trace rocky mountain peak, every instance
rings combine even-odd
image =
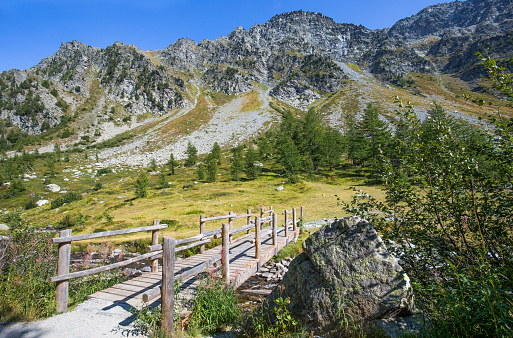
[[[388,30],[388,35],[392,37],[408,41],[417,40],[427,36],[441,37],[447,30],[463,29],[470,33],[474,32],[483,26],[487,26],[485,32],[492,33],[497,26],[502,26],[501,30],[513,27],[511,20],[513,16],[513,0],[468,0],[466,1],[457,1],[429,6],[413,16],[400,20]]]

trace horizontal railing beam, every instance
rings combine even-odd
[[[146,259],[152,258],[157,255],[162,253],[157,251],[158,252],[153,252],[141,255],[124,261],[111,264],[99,267],[81,271],[71,273],[62,275],[55,276],[50,278],[50,282],[58,282],[86,276],[107,271],[113,269],[128,265],[129,264]]]
[[[162,225],[157,225],[127,229],[111,231],[108,231],[96,233],[80,235],[67,237],[58,237],[52,239],[52,243],[63,243],[77,241],[87,240],[97,238],[114,236],[149,231],[155,230],[159,230],[167,228],[167,224],[160,224]]]

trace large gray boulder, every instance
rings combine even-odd
[[[415,313],[413,294],[409,279],[394,257],[388,253],[384,243],[371,224],[358,218],[340,219],[311,235],[303,244],[304,252],[292,261],[286,274],[280,284],[264,302],[263,309],[272,317],[271,308],[275,306],[275,300],[279,297],[290,298],[289,310],[299,319],[315,331],[327,333],[332,332],[341,332],[340,324],[344,319],[367,323],[377,319],[407,316]]]
[[[50,184],[46,186],[45,189],[51,192],[59,192],[61,190],[60,186],[59,186],[56,184]]]

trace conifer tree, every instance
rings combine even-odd
[[[239,146],[232,149],[233,158],[231,160],[230,170],[232,177],[235,181],[239,181],[241,177],[240,177],[244,169],[244,161],[242,153],[242,147]]]
[[[298,178],[297,176],[301,168],[301,155],[293,140],[289,138],[282,139],[282,144],[279,150],[279,158],[287,176],[292,183],[296,182]],[[310,157],[307,155],[308,161],[312,162]],[[310,165],[313,167],[313,164]]]
[[[139,175],[135,183],[135,194],[137,198],[143,198],[147,196],[147,190],[149,183],[149,179],[146,173],[147,172],[142,171]]]
[[[187,167],[191,167],[195,165],[197,162],[197,150],[195,146],[189,141],[186,152],[187,158],[185,162],[185,166]]]
[[[215,142],[211,151],[211,158],[216,160],[217,161],[217,165],[221,166],[221,149],[218,143],[216,142]]]
[[[178,165],[178,163],[175,159],[173,153],[170,153],[170,155],[169,159],[167,163],[171,170],[171,174],[174,175],[175,175],[175,169]]]
[[[244,164],[246,176],[250,179],[254,179],[259,175],[260,171],[260,169],[257,162],[257,154],[251,143],[247,148],[244,160]]]
[[[312,108],[308,110],[303,121],[301,121],[301,139],[299,144],[295,143],[300,149],[303,154],[309,154],[310,157],[313,163],[314,170],[317,171],[320,165],[324,154],[326,150],[323,146],[324,128],[322,125],[321,115],[314,109]]]
[[[330,170],[331,171],[335,165],[339,162],[343,149],[343,139],[341,134],[336,130],[332,128],[328,128],[324,135],[323,142],[324,152],[323,152],[328,163]]]

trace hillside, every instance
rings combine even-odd
[[[236,145],[272,128],[281,117],[268,103],[286,107],[300,114],[312,106],[322,111],[325,123],[344,130],[347,116],[359,116],[368,102],[378,103],[383,119],[394,122],[394,98],[398,96],[414,103],[420,116],[437,100],[458,116],[478,125],[478,117],[488,115],[493,110],[459,99],[464,94],[476,95],[483,101],[504,105],[491,86],[480,78],[484,73],[473,52],[480,51],[497,59],[506,66],[511,50],[513,4],[508,0],[469,1],[458,1],[431,6],[410,17],[399,21],[389,29],[371,30],[359,25],[337,23],[323,14],[299,11],[275,15],[267,23],[255,25],[248,30],[239,27],[227,36],[197,43],[188,39],[181,39],[161,50],[142,51],[136,46],[116,43],[104,49],[92,47],[76,41],[64,43],[56,53],[28,70],[11,70],[0,74],[1,146],[3,150],[51,151],[57,142],[63,149],[92,147],[100,149],[99,158],[107,165],[147,165],[152,158],[163,164],[172,152],[177,159],[184,158],[185,147],[189,141],[196,145],[200,153],[207,153],[216,141],[223,147]]]

